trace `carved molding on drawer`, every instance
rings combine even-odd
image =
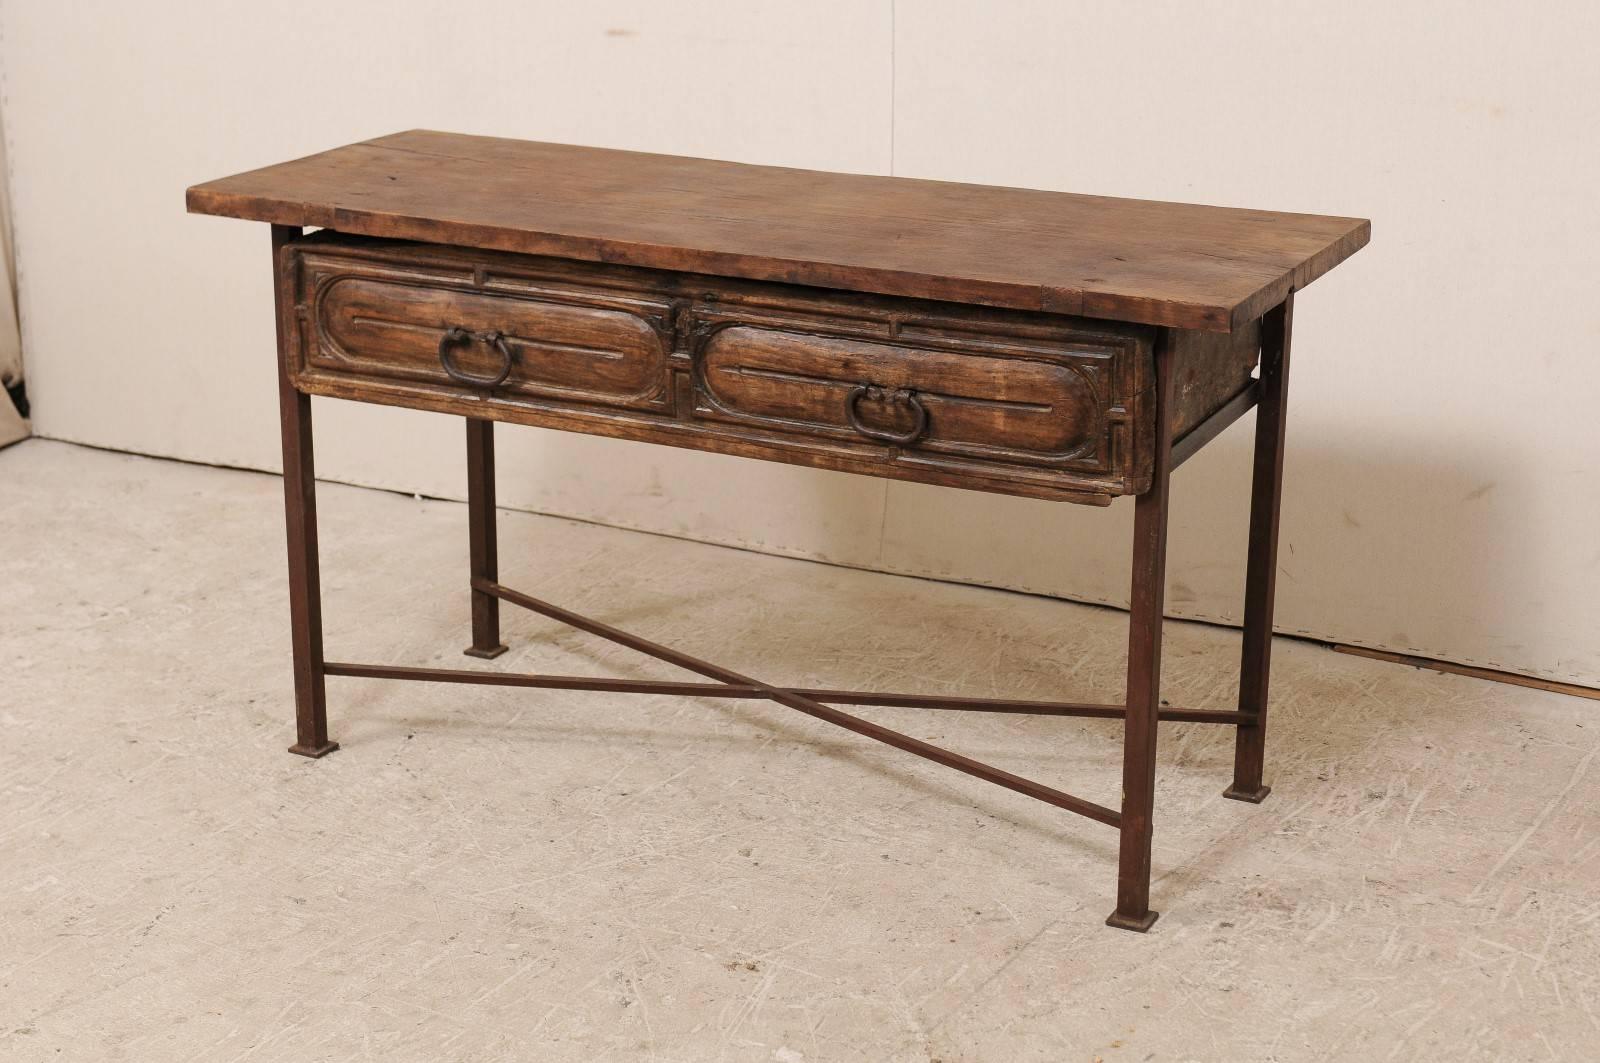
[[[288,244],[281,254],[295,337],[287,353],[297,387],[306,392],[682,446],[880,476],[1098,504],[1149,488],[1151,423],[1148,407],[1156,330],[1059,315],[963,306],[474,250],[321,234]]]
[[[948,455],[1012,464],[1102,472],[1110,468],[1112,421],[1122,422],[1126,411],[1112,403],[1112,372],[1122,351],[1111,348],[1066,351],[995,334],[956,345],[903,340],[902,318],[862,322],[861,328],[804,330],[752,314],[747,318],[699,321],[691,334],[698,417],[814,437],[821,436],[881,449],[884,436],[916,436],[904,445],[905,454]],[[876,391],[880,401],[861,403],[858,389]],[[913,396],[915,401],[884,402],[888,396]],[[917,432],[917,418],[926,420],[925,431]]]
[[[308,316],[313,336],[307,350],[307,366],[378,377],[430,381],[446,379],[438,354],[440,342],[452,328],[501,335],[513,358],[511,373],[498,390],[513,394],[546,395],[609,405],[659,408],[670,403],[667,367],[672,335],[663,320],[614,305],[597,305],[570,291],[561,299],[529,298],[429,282],[425,279],[373,276],[362,270],[318,272],[308,275]],[[494,354],[483,344],[466,344],[454,356],[467,373],[492,375]]]

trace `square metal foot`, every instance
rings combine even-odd
[[[507,652],[508,646],[502,644],[488,649],[480,649],[476,647],[471,647],[467,648],[462,652],[466,655],[484,659],[493,659]]]
[[[1239,790],[1231,786],[1223,791],[1222,796],[1229,799],[1257,804],[1261,803],[1271,792],[1271,786],[1264,785],[1252,791]]]
[[[1152,910],[1139,917],[1124,916],[1119,912],[1114,912],[1106,919],[1106,925],[1113,927],[1140,933],[1146,933],[1158,918],[1159,913]]]
[[[340,748],[336,741],[330,741],[322,745],[310,747],[297,744],[288,747],[288,752],[312,759],[318,759]]]

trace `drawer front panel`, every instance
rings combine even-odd
[[[735,324],[717,330],[701,346],[704,394],[711,408],[726,416],[804,432],[822,431],[839,438],[881,440],[882,434],[916,438],[906,444],[928,451],[1033,463],[1056,463],[1082,458],[1093,451],[1105,421],[1092,374],[1042,351],[1031,357],[1020,351],[1007,356],[933,349]],[[911,404],[911,396],[925,411],[926,425],[917,433],[920,415]]]
[[[494,390],[514,394],[564,396],[581,401],[634,406],[653,406],[666,392],[668,347],[661,332],[638,313],[606,306],[584,305],[579,290],[559,293],[572,302],[483,293],[352,273],[334,274],[316,288],[311,315],[318,340],[306,359],[312,367],[371,375],[452,384],[441,358],[441,346],[454,329],[467,333],[447,343],[450,365],[465,376],[491,380],[511,364],[505,378]]]
[[[1155,330],[1053,315],[910,301],[788,286],[319,233],[285,245],[280,263],[289,364],[296,386],[308,392],[928,483],[1097,504],[1148,488],[1153,418],[1149,397]]]

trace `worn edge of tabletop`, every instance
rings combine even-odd
[[[855,263],[786,258],[665,243],[610,238],[363,209],[231,190],[227,186],[355,147],[387,148],[386,141],[433,131],[413,130],[346,145],[192,186],[185,191],[187,212],[283,225],[323,228],[353,234],[708,275],[1077,316],[1158,326],[1228,333],[1250,322],[1359,251],[1370,241],[1370,220],[1322,215],[1304,217],[1352,223],[1344,233],[1232,304],[1160,299],[1094,289],[1022,284],[946,274],[934,274]],[[686,160],[727,166],[834,176],[827,172],[609,149],[584,149],[575,145],[541,145]],[[876,179],[914,184],[1010,190],[1003,187],[882,176]]]

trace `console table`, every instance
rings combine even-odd
[[[1230,799],[1263,800],[1263,764],[1293,295],[1368,242],[1368,221],[802,170],[412,130],[189,188],[188,210],[272,224],[298,754],[315,758],[336,750],[326,724],[324,676],[766,699],[1120,830],[1115,927],[1145,931],[1157,918],[1148,901],[1157,723],[1173,720],[1233,726],[1237,741]],[[1134,495],[1134,545],[1125,701],[1110,705],[793,688],[735,672],[501,585],[497,574],[493,426],[498,420],[884,477],[1099,506]],[[502,654],[497,607],[507,601],[711,679],[700,684],[327,661],[322,644],[310,395],[416,408],[465,417],[473,657]],[[1159,691],[1169,476],[1250,407],[1257,408],[1239,702],[1233,711],[1161,707]],[[1100,805],[848,714],[839,704],[1123,719],[1123,790],[1118,803]]]

